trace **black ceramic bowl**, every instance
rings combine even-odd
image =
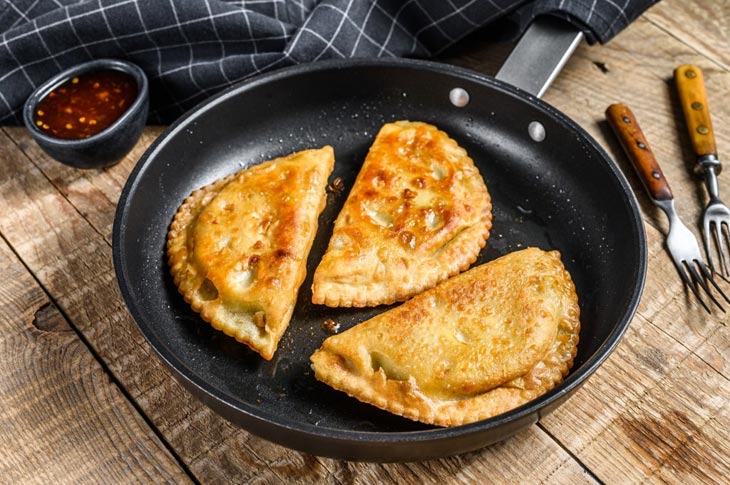
[[[33,92],[25,103],[23,114],[24,123],[38,144],[48,155],[65,164],[78,168],[102,168],[114,164],[130,151],[139,138],[146,122],[149,103],[147,78],[143,71],[136,65],[126,61],[110,59],[100,59],[87,62],[68,69],[52,77]],[[106,69],[118,70],[131,75],[137,83],[137,96],[131,105],[118,119],[105,129],[87,138],[79,139],[64,139],[52,136],[44,132],[35,125],[33,117],[37,106],[50,92],[72,78],[87,73]]]

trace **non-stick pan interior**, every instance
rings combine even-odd
[[[159,138],[134,171],[120,201],[114,233],[115,264],[125,300],[145,336],[186,385],[205,402],[251,431],[283,444],[311,452],[363,459],[403,459],[437,456],[482,446],[503,438],[564,400],[602,361],[621,336],[637,305],[645,272],[645,242],[635,202],[623,178],[601,150],[580,129],[549,107],[494,81],[451,67],[405,61],[353,61],[285,70],[233,89],[194,110]],[[526,246],[559,250],[575,282],[580,300],[582,329],[578,353],[572,373],[559,388],[517,411],[491,421],[443,431],[395,416],[358,402],[315,381],[309,366],[309,356],[330,333],[322,324],[327,318],[336,321],[343,330],[385,309],[332,309],[311,304],[311,276],[327,244],[333,224],[379,126],[400,118],[433,123],[454,138],[473,158],[488,187],[493,203],[493,231],[477,262],[481,263]],[[273,157],[328,144],[334,147],[336,158],[334,177],[341,177],[346,190],[329,194],[293,319],[272,361],[267,362],[241,344],[210,328],[187,306],[173,285],[165,259],[165,237],[173,215],[189,192],[227,174]],[[468,105],[457,108],[448,97],[453,88],[463,88],[469,95]],[[534,121],[544,126],[545,140],[535,142],[528,127]],[[376,446],[407,444],[385,455]]]

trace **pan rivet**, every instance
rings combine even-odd
[[[700,102],[693,102],[691,105],[692,109],[697,110],[702,110],[703,108],[703,104]]]
[[[528,132],[530,136],[533,140],[537,142],[541,142],[545,139],[546,135],[545,128],[541,123],[537,121],[532,121],[528,126]]]
[[[706,127],[702,125],[697,127],[697,132],[700,134],[705,135],[709,133],[709,129]]]
[[[470,97],[468,93],[465,89],[461,88],[453,88],[449,94],[449,98],[452,104],[457,107],[464,107],[469,103]]]

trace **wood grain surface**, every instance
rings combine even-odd
[[[607,105],[622,101],[632,106],[673,190],[679,212],[696,233],[707,195],[692,173],[694,156],[672,79],[674,68],[687,62],[701,67],[704,73],[720,161],[730,145],[730,73],[730,2],[663,0],[606,46],[580,46],[544,99],[572,117],[602,144],[616,161],[635,190],[642,209],[649,245],[649,271],[638,313],[616,351],[572,398],[538,423],[506,441],[483,450],[439,460],[397,464],[345,462],[296,452],[260,439],[222,419],[192,397],[173,379],[141,336],[124,305],[113,272],[110,240],[116,203],[129,171],[162,128],[149,127],[133,151],[121,163],[102,171],[74,170],[47,158],[22,128],[3,128],[0,137],[0,330],[0,483],[146,482],[257,483],[662,483],[724,483],[730,475],[730,337],[727,313],[707,314],[683,286],[664,247],[665,219],[651,204],[603,116]],[[442,60],[493,75],[509,47],[492,44],[486,34],[476,34],[444,54]],[[730,194],[730,184],[720,175],[720,193]]]
[[[188,481],[187,474],[149,425],[115,384],[89,349],[74,331],[62,314],[4,241],[0,240],[0,342],[0,436],[0,482],[11,483],[30,481],[50,483],[61,477],[69,482],[92,481],[173,481],[183,483]]]

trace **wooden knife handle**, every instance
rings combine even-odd
[[[698,158],[709,155],[717,156],[717,149],[709,109],[703,75],[699,67],[687,64],[676,68],[674,72],[674,77],[684,115],[695,154]]]
[[[635,117],[627,105],[619,103],[610,105],[606,111],[606,116],[625,151],[631,161],[645,188],[651,197],[656,200],[671,200],[673,196],[668,183]]]

